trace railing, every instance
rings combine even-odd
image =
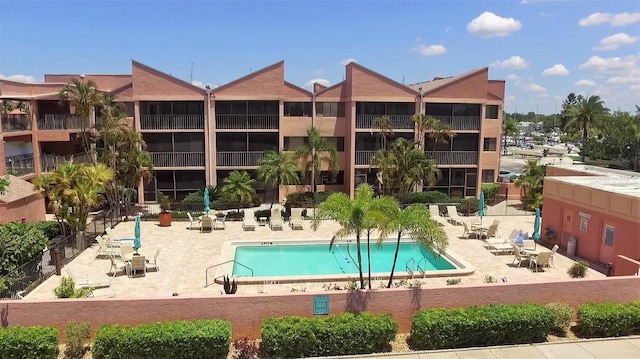
[[[234,263],[239,265],[240,266],[249,270],[252,278],[254,275],[254,270],[249,267],[234,260],[228,260],[228,261],[221,263],[208,267],[205,271],[205,287],[207,287],[210,285],[209,281],[208,280],[208,273],[210,269],[216,268],[222,265],[230,263]],[[212,284],[215,283],[215,279],[218,279],[214,277],[214,281]]]
[[[175,129],[192,130],[204,130],[204,115],[200,114],[182,114],[178,115],[141,115],[140,120],[141,130],[171,130]]]
[[[78,154],[67,155],[45,154],[41,155],[41,168],[42,172],[49,172],[53,171],[57,168],[59,164],[67,163],[72,161],[82,163],[91,163],[93,158],[87,153],[76,153]]]
[[[355,154],[355,165],[370,165],[372,160],[375,155],[376,151],[356,151]]]
[[[440,121],[444,124],[448,125],[451,130],[480,130],[480,116],[432,116]]]
[[[474,151],[438,151],[434,152],[430,151],[425,151],[426,156],[430,159],[434,159],[438,165],[478,165],[478,152]]]
[[[260,151],[255,151],[251,152],[218,152],[216,156],[216,166],[239,167],[249,167],[258,166],[259,161],[264,157],[264,152]]]
[[[357,114],[356,117],[356,128],[365,129],[378,128],[379,126],[377,123],[378,118],[385,116],[389,118],[391,125],[393,129],[401,129],[412,130],[415,128],[415,124],[411,119],[411,115],[383,115],[361,114]]]
[[[200,167],[205,166],[204,152],[152,152],[151,156],[154,167]]]
[[[5,163],[7,171],[11,172],[17,176],[23,176],[29,174],[35,173],[34,163],[34,159],[33,154],[28,154],[24,155],[19,155],[15,156],[5,157]]]
[[[216,114],[216,129],[279,129],[279,115],[275,114],[248,114],[250,115],[242,114]]]
[[[77,115],[67,114],[44,114],[43,117],[39,118],[37,122],[38,130],[67,130],[87,128],[88,126],[88,120]]]
[[[26,131],[31,130],[31,121],[29,115],[21,114],[2,114],[1,117],[2,127],[2,131],[5,132]]]

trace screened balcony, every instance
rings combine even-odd
[[[204,130],[204,101],[164,101],[148,102],[140,102],[140,125],[142,130]]]
[[[478,165],[478,151],[461,151],[439,152],[435,152],[425,151],[426,157],[432,159],[436,161],[437,165]]]
[[[279,138],[277,133],[258,133],[254,132],[240,133],[216,133],[216,165],[226,167],[254,167],[259,165],[259,161],[264,157],[264,152],[278,149]]]
[[[407,140],[413,140],[414,136],[413,133],[395,133],[392,135],[387,135],[385,140],[379,133],[356,133],[355,148],[355,160],[354,158],[355,165],[370,165],[375,153],[384,148],[386,142],[386,148],[388,148],[392,145],[393,141],[399,138],[403,138]]]
[[[162,167],[205,167],[205,159],[204,152],[152,152],[151,155],[153,166],[157,168]]]
[[[279,127],[279,101],[216,101],[215,106],[215,113],[216,129],[221,130],[232,130],[236,129],[247,130],[277,130]]]
[[[41,172],[50,172],[55,170],[58,166],[58,165],[71,162],[71,161],[79,163],[91,163],[92,159],[90,155],[85,152],[68,155],[46,154],[42,154],[40,158],[41,160]]]
[[[31,123],[30,116],[25,114],[2,114],[1,117],[2,128],[2,132],[7,133],[7,132],[26,131],[31,130]]]
[[[16,176],[22,176],[35,173],[34,160],[33,154],[24,154],[22,155],[18,155],[5,157],[5,163],[7,172],[15,175]]]
[[[450,129],[455,131],[468,130],[479,130],[480,126],[481,104],[463,104],[441,103],[426,103],[426,114],[435,118],[442,122],[444,124],[448,125]]]
[[[70,114],[41,114],[37,122],[38,130],[43,130],[47,131],[54,130],[79,130],[84,128],[88,128],[89,122],[87,118],[83,118],[78,115]]]
[[[372,129],[380,127],[377,122],[380,117],[384,116],[388,117],[394,130],[414,130],[415,126],[411,118],[415,112],[415,103],[373,102],[358,102],[356,105],[356,129]]]
[[[205,166],[205,158],[204,154],[205,150],[204,137],[204,133],[200,132],[177,132],[175,133],[143,133],[143,138],[147,145],[147,149],[150,153],[154,167],[201,167]]]

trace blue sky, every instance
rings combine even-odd
[[[192,0],[174,1],[60,1],[0,0],[0,77],[42,82],[44,73],[131,73],[131,58],[188,82],[193,62],[193,80],[198,84],[221,85],[278,61],[285,60],[285,78],[294,84],[308,88],[311,79],[334,84],[344,79],[344,61],[352,60],[399,82],[414,83],[440,76],[455,75],[475,68],[490,66],[490,78],[507,79],[506,111],[553,113],[569,92],[601,96],[611,109],[633,110],[640,101],[640,3],[636,0],[533,0],[367,1],[363,0],[199,1]]]

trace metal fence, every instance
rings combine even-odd
[[[112,227],[120,222],[120,218],[116,217],[112,210],[107,210],[96,216],[93,219],[87,226],[84,232],[77,232],[69,234],[65,236],[60,236],[52,239],[50,247],[44,250],[41,255],[22,265],[10,273],[0,278],[0,300],[5,299],[20,299],[27,294],[41,283],[56,273],[56,257],[60,258],[60,265],[63,266],[69,263],[91,245],[94,243],[96,235],[103,235],[108,227]]]

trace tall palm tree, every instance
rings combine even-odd
[[[397,201],[395,198],[388,196],[383,196],[372,199],[368,210],[365,214],[364,222],[366,237],[367,235],[367,252],[368,274],[367,278],[368,284],[368,288],[372,290],[371,281],[371,237],[374,231],[378,231],[379,235],[378,245],[381,245],[381,239],[385,239],[388,237],[390,229],[387,213],[393,212],[393,211],[398,205]]]
[[[393,135],[394,131],[393,130],[393,124],[389,116],[384,115],[375,119],[374,124],[375,128],[377,129],[378,133],[381,138],[381,145],[383,150],[385,150],[387,146],[387,138],[389,135]]]
[[[85,82],[78,78],[74,78],[71,83],[67,84],[60,90],[59,95],[61,105],[66,103],[75,108],[75,113],[81,117],[81,129],[86,152],[90,151],[87,132],[85,126],[85,120],[88,124],[88,120],[95,107],[101,102],[101,95],[97,88],[96,84],[91,80]]]
[[[436,150],[438,143],[442,143],[447,144],[450,140],[456,136],[456,133],[452,131],[448,125],[436,119],[432,124],[431,131],[428,136],[434,141],[432,152]]]
[[[429,211],[424,205],[414,204],[402,209],[396,204],[394,210],[386,212],[388,220],[387,225],[389,229],[397,232],[397,239],[393,262],[387,287],[390,288],[392,284],[401,242],[402,236],[408,236],[414,240],[420,245],[429,249],[433,248],[442,253],[448,244],[448,239],[446,233],[435,222],[430,219]]]
[[[237,212],[240,212],[240,208],[242,204],[250,203],[256,198],[256,192],[253,186],[256,181],[250,177],[247,171],[233,171],[223,180],[223,186],[221,189],[222,194],[229,200],[238,204]]]
[[[596,129],[602,125],[602,121],[606,118],[610,110],[604,107],[604,103],[599,96],[587,96],[587,97],[579,100],[576,105],[569,107],[567,111],[568,121],[566,124],[565,129],[574,130],[580,130],[582,133],[582,147],[584,147],[588,139],[589,130]],[[586,153],[582,148],[581,150],[581,157],[583,162],[585,161]]]
[[[308,141],[309,142],[301,146],[294,152],[297,159],[304,159],[305,176],[310,176],[313,193],[317,192],[317,183],[320,176],[321,163],[324,162],[328,163],[330,170],[336,175],[338,171],[337,158],[337,148],[326,140],[315,127],[310,127],[307,131]]]
[[[433,128],[433,125],[437,119],[431,116],[424,114],[414,114],[411,119],[415,123],[418,136],[418,147],[423,150],[425,150],[425,141],[427,134],[427,132]]]
[[[514,141],[514,144],[517,140],[517,136],[519,135],[519,130],[517,121],[512,117],[510,116],[506,116],[503,123],[502,128],[502,129],[504,136],[505,141],[504,152],[506,155],[506,148],[507,150],[506,141],[507,137],[512,137]]]
[[[294,185],[299,183],[299,178],[296,158],[291,153],[272,151],[268,151],[259,163],[259,167],[257,171],[257,178],[261,181],[268,185],[272,185],[276,187],[276,191],[274,191],[274,200],[278,194],[278,190],[280,186]],[[272,200],[272,207],[274,201]]]

